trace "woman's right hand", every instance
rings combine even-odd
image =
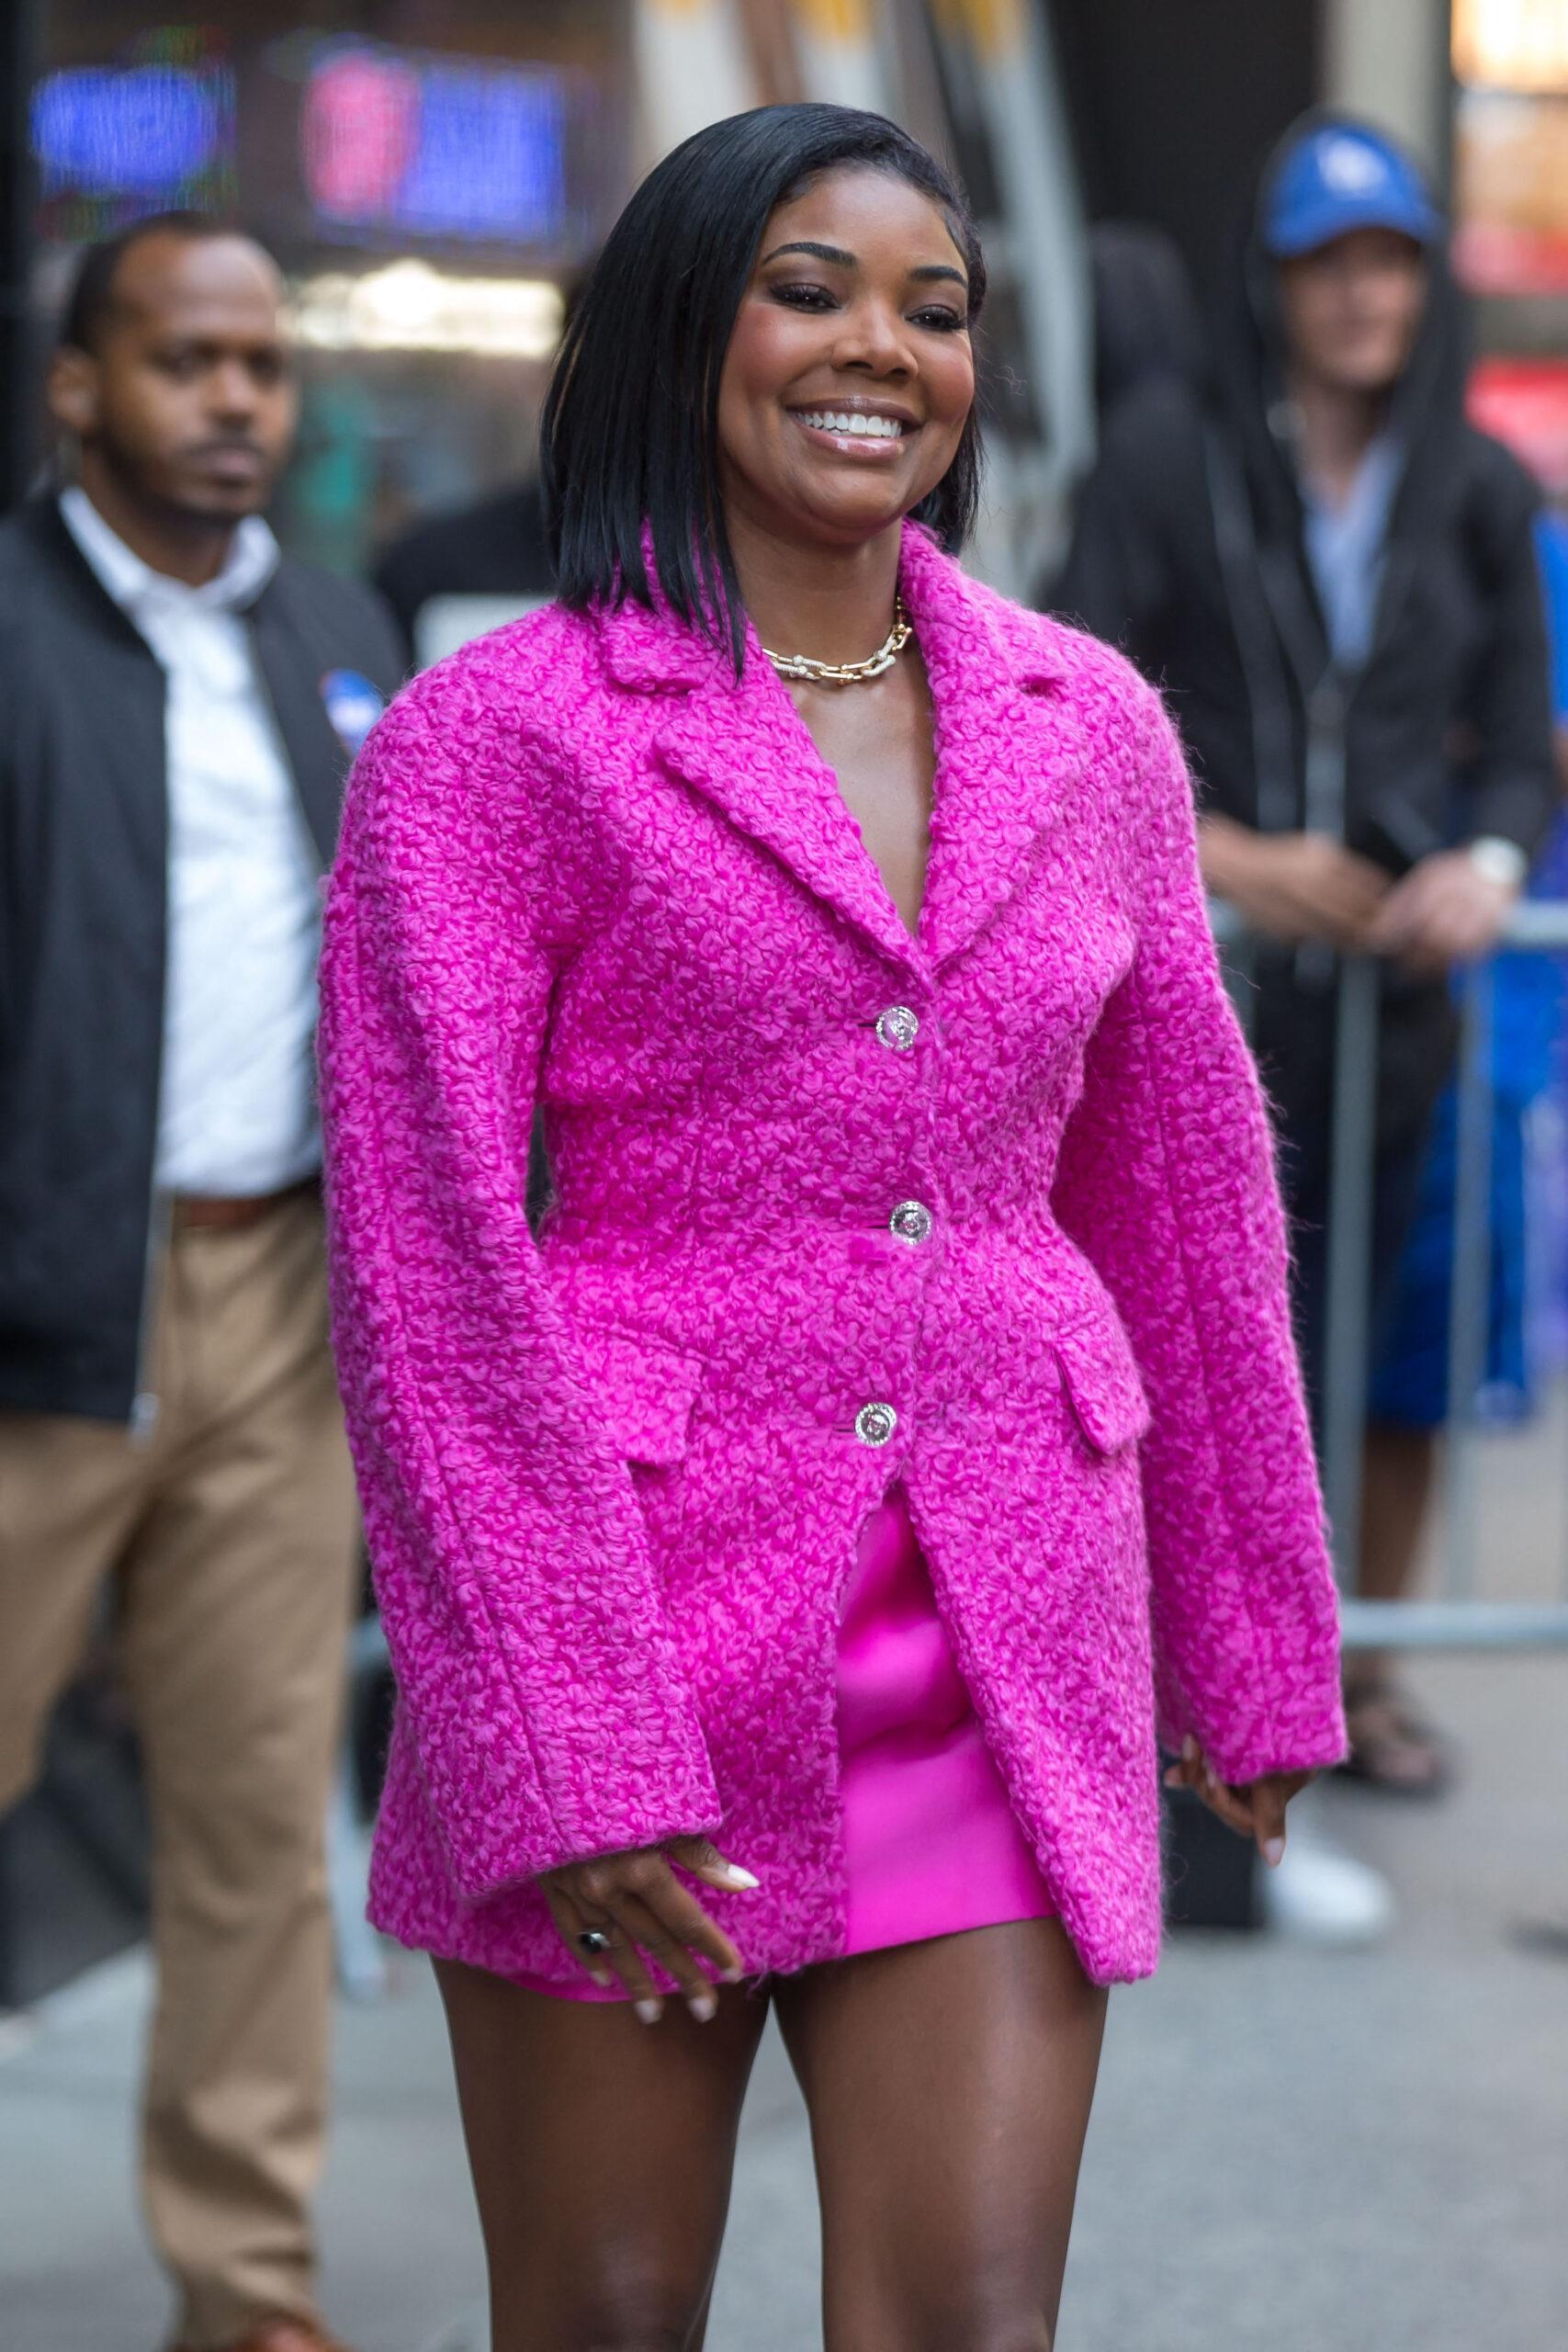
[[[731,1892],[753,1891],[760,1883],[751,1873],[723,1859],[704,1837],[680,1837],[658,1846],[610,1854],[546,1872],[540,1882],[558,1930],[571,1955],[603,1988],[618,1979],[632,1998],[637,2018],[651,2025],[662,2013],[662,2001],[646,1965],[645,1955],[654,1960],[680,1986],[693,2015],[705,2023],[716,2014],[717,2003],[710,1978],[698,1963],[705,1958],[721,1983],[738,1983],[744,1973],[740,1954],[671,1867],[716,1889]],[[580,1939],[596,1931],[609,1939],[606,1950],[586,1950]]]

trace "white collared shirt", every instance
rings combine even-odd
[[[278,563],[277,542],[259,516],[240,524],[221,572],[196,589],[151,569],[111,529],[78,486],[61,497],[62,517],[102,584],[146,641],[165,672],[168,831],[166,978],[155,1181],[161,1191],[237,1198],[272,1193],[312,1173],[321,1163],[312,1065],[320,915],[316,859],[243,615]]]

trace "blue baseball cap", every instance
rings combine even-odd
[[[1325,123],[1306,131],[1283,156],[1266,196],[1260,226],[1263,246],[1273,258],[1283,260],[1307,254],[1357,230],[1380,228],[1404,233],[1424,246],[1441,240],[1445,225],[1414,162],[1393,141],[1360,125]]]

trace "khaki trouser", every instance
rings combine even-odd
[[[307,2203],[320,2167],[325,2119],[331,1950],[322,1827],[337,1740],[356,1549],[353,1488],[327,1340],[321,1207],[309,1193],[287,1197],[246,1227],[177,1229],[168,1248],[152,1327],[151,1383],[160,1406],[150,1440],[133,1445],[122,1427],[70,1417],[0,1412],[0,1810],[28,1788],[49,1711],[79,1658],[107,1574],[118,1582],[119,1643],[145,1757],[154,1834],[152,1930],[158,1984],[143,2120],[143,2185],[151,2232],[182,2296],[177,2340],[199,2347],[229,2343],[267,2314],[312,2311],[313,2254]]]

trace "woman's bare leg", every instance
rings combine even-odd
[[[1081,2153],[1098,2068],[1107,1996],[1087,1981],[1065,1933],[1055,1921],[1026,1921],[863,1955],[776,1983],[777,2013],[809,2107],[823,2214],[826,2352],[1048,2352],[1054,2337]]]
[[[765,2001],[721,1987],[717,2016],[700,2025],[674,2002],[653,2027],[638,2022],[627,2003],[577,2003],[538,1995],[455,1962],[436,1962],[454,2052],[466,2142],[476,2188],[490,2278],[492,2352],[699,2352],[725,2220],[742,2098],[767,2012]]]

